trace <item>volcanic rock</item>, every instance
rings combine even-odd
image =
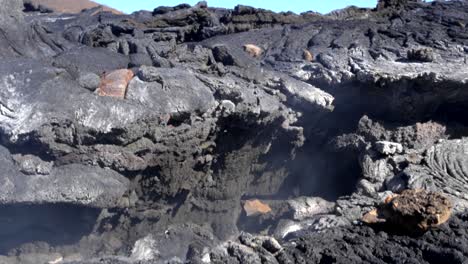
[[[466,152],[468,141],[464,139],[462,140],[444,140],[427,149],[423,164],[418,166],[414,164],[409,165],[403,172],[405,178],[409,188],[417,189],[421,188],[435,192],[439,191],[449,196],[453,200],[454,210],[459,211],[463,211],[466,209],[468,198],[464,193],[465,185],[456,183],[466,182],[468,178],[468,162]]]
[[[8,150],[3,147],[0,150],[3,172],[0,176],[1,187],[0,204],[4,205],[25,203],[34,204],[61,203],[67,203],[105,208],[119,206],[119,200],[126,191],[129,183],[127,179],[116,173],[110,170],[81,165],[73,164],[56,168],[41,168],[41,166],[51,166],[39,164],[33,168],[28,167],[33,164],[27,165],[24,157],[20,158],[16,158],[17,162],[21,162],[19,170],[9,158],[10,154]]]
[[[24,12],[36,12],[47,13],[51,13],[55,11],[50,8],[41,4],[35,3],[34,3],[30,0],[24,0]]]
[[[140,67],[138,72],[137,73],[138,78],[143,81],[146,82],[163,82],[163,80],[161,76],[158,72],[159,72],[158,69],[157,69],[153,67],[141,66],[143,67]]]
[[[127,92],[127,88],[130,81],[134,75],[132,71],[124,69],[122,70],[118,70],[105,74],[102,78],[99,86],[98,93],[101,96],[107,96],[119,98],[124,99]]]
[[[244,209],[247,216],[251,216],[259,214],[265,214],[271,212],[271,209],[269,205],[261,202],[262,201],[256,200],[246,200],[244,204]]]
[[[75,0],[71,1],[67,0],[25,0],[25,7],[28,8],[26,11],[33,11],[38,10],[41,12],[47,11],[45,13],[55,12],[68,13],[80,13],[84,9],[89,9],[97,7],[101,8],[104,11],[112,12],[116,14],[121,14],[123,13],[107,6],[100,5],[93,1],[85,0]],[[33,10],[30,8],[33,7]]]
[[[259,47],[253,44],[247,44],[243,46],[244,50],[251,56],[257,58],[259,57],[263,54],[263,50]]]
[[[159,254],[159,252],[157,248],[157,243],[151,235],[148,236],[137,241],[132,249],[131,258],[138,261],[148,261],[153,260],[157,258]]]
[[[303,59],[306,61],[310,62],[314,60],[313,54],[309,51],[305,49],[304,48],[303,55]]]
[[[53,166],[53,162],[47,162],[42,160],[38,157],[33,155],[16,155],[12,157],[20,169],[20,171],[28,175],[46,175],[50,174],[51,171]]]
[[[172,69],[148,67],[142,66],[137,74],[137,77],[131,80],[128,87],[127,99],[136,101],[158,112],[165,113],[189,113],[195,111],[203,113],[215,105],[214,98],[209,88],[202,82],[198,79],[196,74],[191,71],[176,68]],[[190,90],[186,89],[190,86]]]
[[[429,229],[436,227],[448,221],[451,215],[452,204],[448,198],[438,193],[426,192],[422,190],[405,190],[399,195],[395,195],[387,198],[386,203],[374,211],[372,211],[363,216],[363,221],[369,224],[382,223],[388,223],[392,228],[405,231],[414,234],[425,232]]]
[[[420,0],[379,0],[377,5],[377,9],[389,8],[393,8],[404,7],[410,3],[417,3],[422,1]]]
[[[101,80],[101,79],[97,74],[91,73],[83,73],[81,74],[80,75],[78,81],[80,84],[82,86],[87,89],[91,91],[95,91],[99,87]]]
[[[26,24],[22,11],[22,1],[17,0],[13,1],[3,0],[0,3],[2,7],[0,10],[0,27],[3,33],[0,39],[0,57],[11,57],[24,55],[29,56],[33,55],[33,52],[29,49],[31,42],[28,38],[29,33]]]
[[[229,65],[233,66],[234,65],[238,66],[242,66],[242,63],[238,61],[237,57],[229,50],[229,48],[224,45],[216,45],[218,46],[214,46],[212,50],[214,58],[217,62],[220,62],[224,64],[222,65]]]
[[[433,50],[428,48],[423,48],[425,49],[415,49],[409,50],[407,54],[408,60],[413,61],[426,62],[430,62],[434,61],[434,54]]]
[[[392,155],[398,153],[402,153],[403,151],[403,147],[402,145],[398,143],[382,141],[378,141],[375,145],[376,150],[382,154],[387,155]]]
[[[92,48],[83,46],[75,49],[68,50],[59,54],[59,55],[53,58],[53,66],[64,69],[75,78],[78,78],[81,73],[93,73],[101,76],[103,73],[121,69],[126,69],[130,60],[127,57],[105,49],[99,48]]]
[[[303,220],[307,218],[311,218],[316,215],[320,214],[324,214],[328,213],[333,210],[334,204],[318,197],[301,197],[288,201],[293,213],[293,220]]]

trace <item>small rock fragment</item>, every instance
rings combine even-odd
[[[228,100],[222,100],[221,103],[222,108],[226,111],[230,113],[231,113],[235,112],[236,106],[232,101]]]
[[[305,49],[303,51],[303,58],[304,60],[309,62],[313,61],[314,57],[313,59],[313,55],[309,50]]]
[[[137,241],[136,241],[131,253],[131,258],[137,261],[149,261],[153,260],[159,256],[159,252],[157,248],[157,243],[155,239],[154,239],[152,235],[148,235],[148,236]]]
[[[260,57],[263,53],[263,50],[259,47],[253,44],[247,44],[243,46],[244,50],[245,51],[251,56],[255,58],[256,58]]]
[[[211,263],[211,258],[209,253],[205,253],[202,257],[202,259],[201,259],[203,263]]]
[[[160,82],[162,77],[161,76],[158,69],[156,67],[148,66],[142,66],[137,73],[138,78],[145,82]]]
[[[132,71],[127,69],[123,69],[119,70],[116,70],[104,75],[99,86],[98,94],[101,96],[106,96],[119,98],[124,99],[127,91],[128,84],[134,75]]]
[[[407,54],[408,60],[412,61],[423,62],[433,62],[434,60],[434,53],[432,49],[428,48],[424,48],[420,49],[416,49],[408,50]]]
[[[377,209],[373,209],[365,214],[361,219],[361,221],[365,223],[370,224],[384,223],[385,221],[385,219],[381,218],[379,218],[379,214]]]
[[[382,154],[387,155],[392,155],[403,152],[403,147],[401,144],[392,142],[384,141],[379,141],[375,143],[375,149]]]
[[[272,211],[271,207],[267,204],[261,202],[260,200],[256,199],[254,200],[247,200],[244,205],[244,209],[246,213],[247,216],[251,216],[269,213],[270,212]]]
[[[262,244],[263,248],[264,248],[271,253],[274,254],[281,250],[282,250],[282,246],[280,244],[275,238],[271,237],[265,237]]]
[[[251,248],[247,246],[234,242],[230,241],[227,245],[227,252],[229,252],[229,255],[233,256],[234,258],[242,260],[239,262],[241,263],[262,263],[258,254]]]

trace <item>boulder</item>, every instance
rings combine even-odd
[[[255,58],[256,58],[260,57],[263,53],[264,52],[263,49],[254,44],[247,44],[243,46],[245,52],[249,54],[251,56]]]
[[[98,94],[101,96],[108,96],[117,98],[124,99],[126,94],[128,85],[130,81],[134,75],[132,71],[125,69],[113,71],[104,75],[99,85]]]
[[[425,232],[432,228],[438,227],[448,221],[451,215],[453,205],[449,198],[439,193],[423,191],[424,190],[405,190],[399,195],[394,195],[387,197],[386,202],[375,210],[371,211],[363,216],[362,221],[369,224],[385,223],[391,228],[398,231],[406,232],[410,234],[420,234]]]
[[[136,241],[131,253],[131,258],[136,261],[150,261],[158,258],[160,254],[158,249],[157,247],[157,243],[155,240],[152,235],[149,235],[137,241]]]
[[[80,73],[78,80],[79,84],[85,88],[91,91],[95,91],[99,87],[101,80],[101,79],[97,74],[91,73]]]
[[[407,55],[407,57],[409,61],[424,62],[433,62],[435,58],[434,57],[434,52],[432,49],[428,48],[423,48],[421,49],[414,49],[408,50]]]
[[[137,73],[138,78],[143,81],[146,82],[162,82],[162,78],[160,74],[159,73],[158,75],[159,71],[157,68],[149,66],[144,66],[140,67]]]
[[[268,204],[264,203],[257,199],[253,200],[249,200],[245,201],[244,206],[244,210],[247,216],[253,216],[261,214],[266,214],[272,211],[271,207]]]
[[[313,55],[309,50],[305,49],[303,50],[303,54],[302,56],[305,61],[310,62],[314,60],[314,56]]]
[[[398,154],[403,152],[403,147],[401,144],[393,142],[381,141],[379,141],[375,143],[375,149],[380,153],[384,155],[389,155]]]
[[[218,62],[220,62],[224,65],[228,65],[231,66],[235,65],[237,66],[241,66],[241,65],[237,59],[236,61],[236,56],[232,54],[232,53],[226,45],[217,45],[212,48],[212,50],[214,59]]]

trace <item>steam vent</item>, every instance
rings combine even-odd
[[[0,264],[180,264],[411,263],[468,263],[468,45],[468,2],[464,0],[439,1],[381,0],[374,9],[350,7],[324,15],[317,13],[278,13],[241,5],[231,9],[215,8],[203,1],[193,6],[157,7],[153,10],[127,14],[83,0],[64,5],[67,1],[39,0],[0,0]]]

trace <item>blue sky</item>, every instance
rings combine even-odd
[[[312,10],[321,13],[325,13],[351,5],[362,7],[375,7],[377,0],[290,0],[288,1],[282,0],[208,0],[208,5],[212,7],[219,7],[232,8],[236,5],[241,4],[272,10],[277,12],[282,11],[292,11],[296,13],[299,13]],[[139,10],[152,10],[158,6],[174,6],[184,2],[192,5],[196,4],[198,0],[135,0],[95,0],[96,2],[110,6],[127,13]]]

